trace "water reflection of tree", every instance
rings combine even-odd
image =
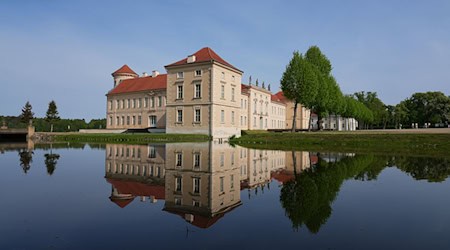
[[[50,175],[52,175],[56,169],[57,161],[60,157],[60,155],[58,154],[54,154],[52,150],[53,150],[53,144],[50,144],[50,152],[51,153],[43,155],[45,156],[45,164],[47,169],[47,173]]]
[[[45,154],[45,164],[47,169],[47,173],[50,175],[52,175],[56,168],[57,162],[57,161],[60,157],[60,155],[58,154],[53,154],[52,152],[49,154]]]
[[[427,180],[430,182],[441,182],[446,180],[450,174],[450,160],[446,159],[439,158],[421,157],[394,157],[391,164],[396,166],[399,169],[407,173],[415,179],[418,180]]]
[[[33,151],[28,150],[24,149],[24,150],[19,151],[19,155],[20,165],[26,175],[29,170],[30,170],[32,161],[33,153]]]
[[[337,162],[327,162],[320,159],[317,165],[305,171],[298,175],[292,180],[283,185],[280,196],[281,203],[292,223],[293,228],[298,229],[305,225],[311,233],[317,233],[322,225],[326,223],[332,212],[331,204],[335,199],[344,180],[353,178],[364,170],[373,162],[374,158],[371,154],[363,156],[358,156],[351,158],[345,158]]]

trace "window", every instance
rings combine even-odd
[[[235,82],[235,76],[233,74],[232,78],[232,82]]]
[[[198,108],[195,109],[195,113],[194,117],[195,115],[194,119],[194,122],[199,123],[201,122],[201,110]]]
[[[183,99],[183,85],[178,85],[177,88],[177,99]]]
[[[149,146],[149,153],[148,158],[156,158],[156,148],[153,146]]]
[[[155,100],[153,96],[152,96],[150,100],[150,105],[151,107],[155,107]]]
[[[113,108],[113,102],[111,101],[109,101],[108,104],[109,109],[112,110]]]
[[[234,165],[234,155],[235,157],[234,152],[232,152],[231,157],[231,165]]]
[[[225,86],[223,85],[221,85],[221,99],[225,99]]]
[[[130,125],[130,116],[127,116],[127,125]]]
[[[136,123],[136,117],[134,116],[132,116],[132,125],[135,125]]]
[[[224,163],[225,159],[225,156],[223,152],[220,154],[220,167],[223,167],[225,162]]]
[[[137,105],[135,104],[137,104],[136,99],[133,99],[132,102],[132,108],[136,108]]]
[[[235,89],[233,86],[231,93],[231,100],[234,101],[235,101]]]
[[[243,99],[241,99],[241,109],[243,109]]]
[[[177,72],[177,79],[183,79],[184,77],[184,72]]]
[[[221,75],[221,79],[223,79],[224,81],[225,77],[225,72],[222,72]]]
[[[200,70],[196,70],[195,72],[195,76],[201,76],[202,75],[202,71]]]
[[[120,101],[118,100],[116,100],[116,109],[119,109],[120,107]]]
[[[142,117],[140,116],[138,116],[138,125],[141,125],[142,123]]]
[[[109,118],[109,125],[112,126],[113,124],[113,119],[111,115]]]
[[[253,122],[253,126],[256,127],[256,117],[254,117]]]
[[[200,202],[196,200],[193,200],[193,206],[196,207],[200,207]]]
[[[231,123],[234,124],[235,118],[235,113],[233,110],[231,113]]]
[[[178,111],[177,109],[177,121],[178,123],[182,123],[183,121],[183,110],[179,109]]]
[[[121,118],[121,125],[125,125],[125,118],[123,115]]]
[[[162,96],[158,96],[158,107],[161,107],[162,105]]]
[[[127,104],[126,108],[129,109],[130,107],[130,99],[127,99]]]
[[[150,116],[149,117],[149,127],[156,127],[157,123],[157,117],[153,115],[152,115]]]
[[[225,121],[225,111],[223,110],[221,110],[221,123],[224,123]]]
[[[243,126],[243,116],[240,116],[240,125]]]
[[[182,153],[176,153],[176,165],[177,167],[181,167],[182,165]]]
[[[201,84],[195,84],[195,89],[194,98],[201,98]]]
[[[230,178],[230,188],[233,189],[234,187],[234,175],[231,175]]]
[[[254,113],[257,113],[257,100],[254,100]]]
[[[224,177],[220,177],[220,192],[224,192]]]
[[[120,125],[120,118],[118,115],[116,118],[116,125]]]
[[[142,103],[142,99],[140,98],[136,101],[138,101],[137,104],[137,108],[141,108],[141,103],[142,105],[141,101]]]
[[[175,180],[176,185],[175,187],[175,191],[180,192],[182,191],[182,177],[176,177]]]
[[[199,168],[200,166],[200,153],[194,153],[194,166],[195,168]]]
[[[196,177],[194,178],[193,179],[193,193],[197,194],[200,193],[200,178]]]
[[[144,100],[144,108],[147,108],[148,106],[148,97],[145,97]]]

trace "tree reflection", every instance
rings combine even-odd
[[[60,157],[60,155],[58,154],[53,154],[52,152],[49,154],[45,154],[45,164],[47,169],[47,173],[50,175],[52,175],[56,168],[57,162],[57,161]]]
[[[350,157],[344,158],[336,162],[327,162],[319,158],[317,165],[305,171],[298,175],[292,180],[284,184],[281,190],[280,199],[282,206],[285,210],[286,214],[291,220],[293,228],[297,230],[305,225],[311,233],[318,233],[322,225],[326,223],[332,212],[331,204],[335,199],[344,180],[353,178],[367,168],[374,160],[373,155],[361,155],[363,156]]]
[[[419,157],[415,158],[409,157],[395,157],[391,165],[394,165],[399,169],[407,173],[415,179],[418,180],[427,180],[430,182],[441,182],[446,180],[450,174],[450,160],[446,159],[425,157]]]
[[[33,153],[33,151],[24,149],[20,151],[19,150],[19,155],[20,165],[25,174],[30,170],[32,161]]]

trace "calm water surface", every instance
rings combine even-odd
[[[0,249],[230,249],[234,248],[257,249],[278,249],[284,247],[308,249],[450,249],[450,160],[434,158],[321,153],[313,152],[291,152],[249,149],[214,143],[180,143],[148,145],[50,145],[22,146],[0,145],[0,192],[2,199],[0,218]]]

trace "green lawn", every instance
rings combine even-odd
[[[374,134],[366,133],[313,132],[315,133],[299,132],[301,133],[250,133],[238,138],[231,139],[231,143],[246,147],[266,149],[288,150],[323,151],[342,152],[371,153],[428,156],[450,157],[450,134],[446,133],[442,134],[424,134],[418,133],[414,134],[378,133]]]
[[[210,137],[206,135],[188,134],[166,134],[160,133],[150,134],[146,133],[124,134],[91,134],[71,133],[69,134],[60,134],[54,135],[53,139],[54,141],[75,142],[85,142],[108,143],[138,144],[146,144],[152,142],[161,142],[165,143],[176,142],[202,142],[209,141]]]

